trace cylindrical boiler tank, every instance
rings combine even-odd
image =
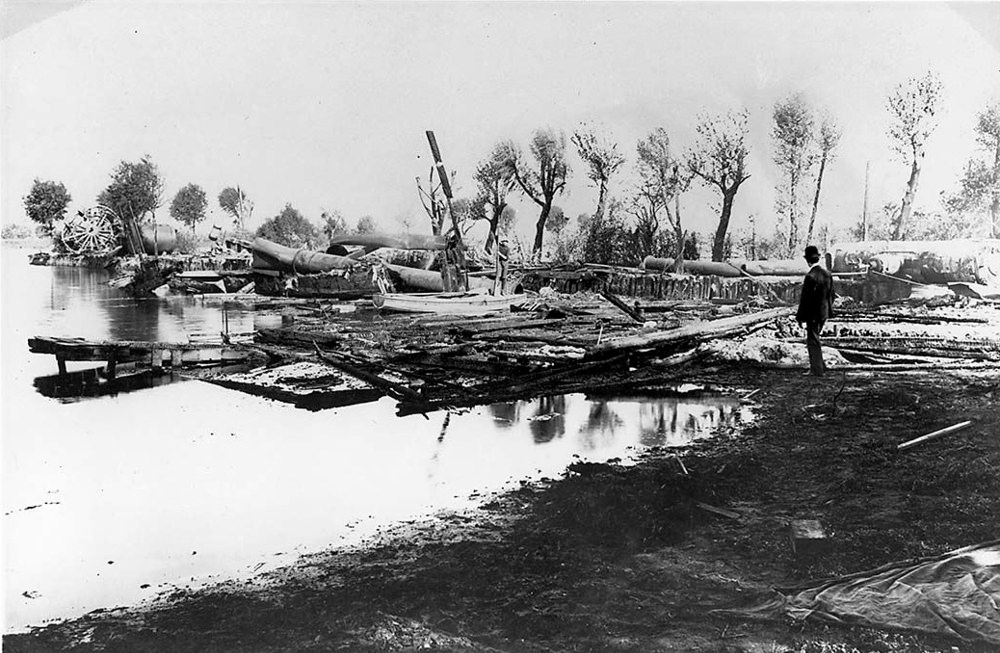
[[[175,228],[169,225],[155,224],[146,224],[141,226],[140,233],[143,248],[145,253],[153,255],[173,252],[177,245],[177,236]]]

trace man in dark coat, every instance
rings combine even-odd
[[[804,279],[796,318],[800,325],[804,323],[807,331],[807,349],[809,354],[811,375],[821,375],[827,370],[822,355],[820,334],[825,323],[833,314],[833,302],[834,296],[832,275],[819,264],[820,258],[818,249],[811,245],[805,248],[805,258],[811,267]]]

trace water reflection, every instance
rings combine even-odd
[[[534,410],[534,414],[529,421],[529,428],[535,444],[543,444],[562,436],[565,432],[566,396],[555,396],[543,397],[537,400],[537,405]]]
[[[641,399],[634,399],[638,404],[638,421],[641,445],[646,447],[657,446],[680,446],[710,434],[719,427],[744,423],[750,419],[752,412],[735,397],[700,393],[694,393],[662,398],[657,404]]]
[[[77,336],[121,340],[186,341],[191,335],[220,333],[230,331],[251,331],[254,327],[252,310],[223,302],[215,303],[198,296],[177,296],[166,298],[133,298],[108,285],[110,274],[104,270],[70,267],[34,268],[29,273],[48,275],[48,303],[35,309],[42,314],[41,324],[51,329],[46,335]],[[4,309],[12,298],[5,292]]]
[[[657,396],[645,396],[610,399],[588,398],[582,395],[559,395],[523,401],[498,403],[486,407],[498,429],[513,429],[525,422],[536,446],[564,437],[567,432],[577,433],[577,444],[582,451],[593,451],[617,445],[637,434],[637,442],[628,442],[642,447],[663,446],[681,446],[710,435],[720,426],[744,423],[751,418],[751,411],[735,397],[696,390]]]
[[[105,368],[101,367],[68,372],[64,374],[47,375],[34,378],[33,384],[40,394],[46,397],[58,399],[63,402],[72,402],[87,398],[107,397],[129,392],[157,387],[182,380],[181,376],[161,368],[145,369],[136,372],[118,375],[114,378],[108,378]]]
[[[133,603],[164,589],[249,573],[263,563],[272,566],[292,561],[295,554],[353,541],[389,523],[471,503],[470,495],[502,489],[525,479],[559,475],[577,456],[596,461],[626,457],[643,446],[680,443],[708,435],[716,425],[746,418],[735,398],[689,395],[591,400],[582,395],[546,397],[429,416],[395,417],[395,403],[389,399],[316,413],[198,382],[176,383],[92,401],[62,404],[35,392],[32,379],[55,373],[53,357],[28,354],[26,340],[33,335],[184,341],[193,333],[219,331],[226,317],[221,307],[186,298],[170,301],[129,299],[106,286],[106,273],[75,269],[33,268],[3,256],[2,475],[5,624],[13,629],[98,608]],[[236,309],[228,315],[231,330],[251,331],[255,320],[253,312]],[[94,380],[86,371],[78,377],[83,386]]]
[[[502,428],[511,427],[520,420],[520,414],[521,402],[503,402],[490,405],[488,409],[498,426]]]

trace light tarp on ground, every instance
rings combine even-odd
[[[959,549],[939,557],[914,563],[895,564],[829,581],[810,587],[779,591],[781,597],[777,603],[762,607],[761,611],[780,610],[796,619],[816,618],[839,623],[854,623],[893,629],[906,629],[957,636],[963,639],[985,641],[1000,645],[1000,539],[990,542]]]

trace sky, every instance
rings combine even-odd
[[[612,181],[611,194],[627,197],[634,177],[635,143],[656,127],[666,127],[678,152],[692,145],[697,117],[745,109],[750,115],[750,178],[737,194],[732,227],[745,229],[752,214],[762,232],[774,224],[777,174],[770,135],[773,104],[797,92],[840,123],[844,135],[824,181],[819,220],[840,229],[857,223],[862,212],[866,164],[871,164],[870,207],[901,201],[909,165],[894,157],[886,133],[890,120],[885,101],[897,84],[931,70],[940,76],[946,90],[940,126],[930,139],[916,207],[937,209],[941,192],[954,190],[965,163],[976,151],[974,128],[977,114],[1000,95],[1000,3],[600,2],[229,2],[32,2],[3,0],[0,56],[0,220],[25,223],[23,200],[35,178],[63,182],[78,209],[91,206],[117,164],[150,155],[165,180],[164,203],[156,217],[169,221],[168,203],[181,187],[194,182],[206,190],[212,210],[205,225],[226,223],[215,199],[224,187],[240,185],[255,203],[253,227],[290,204],[318,224],[321,211],[339,210],[350,223],[369,214],[387,231],[397,231],[407,215],[416,232],[430,230],[414,185],[432,166],[424,130],[434,130],[459,197],[474,194],[473,169],[498,140],[511,139],[525,148],[534,129],[547,126],[570,133],[586,122],[617,142],[627,161],[625,172]],[[573,152],[567,193],[555,201],[572,217],[593,210],[597,192],[587,181],[583,164]],[[708,188],[686,193],[681,204],[688,227],[704,234],[715,229],[720,201]],[[519,200],[517,230],[529,234],[538,208]]]

